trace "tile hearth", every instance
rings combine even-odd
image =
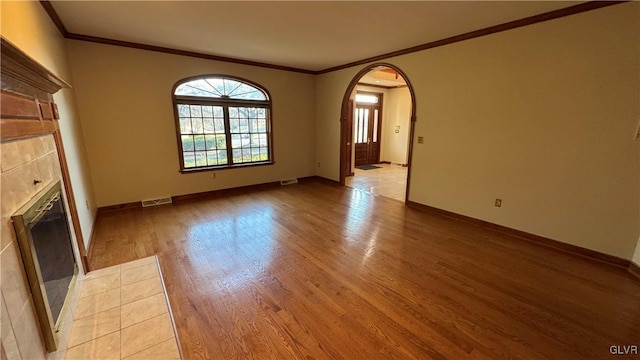
[[[67,348],[50,355],[50,359],[128,359],[180,359],[180,354],[158,264],[155,256],[87,273],[84,279],[79,299],[73,313],[73,322]]]

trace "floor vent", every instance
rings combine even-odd
[[[281,180],[280,183],[283,186],[287,185],[296,184],[298,183],[298,179],[296,178],[292,179]]]
[[[173,200],[169,197],[165,198],[164,198],[149,200],[144,200],[140,203],[142,203],[142,207],[148,207],[161,205],[166,204],[171,204]]]

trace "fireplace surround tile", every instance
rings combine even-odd
[[[9,317],[4,298],[0,296],[1,302],[0,324],[1,328],[1,338],[4,352],[8,359],[19,359],[20,355],[16,338]]]
[[[11,220],[11,216],[0,216],[0,249],[5,249],[11,242],[16,241],[15,232]]]
[[[45,359],[46,355],[43,350],[44,346],[40,337],[36,318],[35,309],[32,302],[30,300],[25,303],[23,308],[18,316],[17,321],[12,323],[17,342],[22,358],[22,359],[35,360]]]
[[[21,256],[16,242],[12,242],[8,247],[4,249],[0,255],[0,277],[1,281],[0,286],[12,324],[17,325],[19,315],[21,314],[29,298],[30,292]]]
[[[47,152],[51,151],[49,141],[54,142],[52,134],[47,136],[36,137],[13,141],[4,142],[0,144],[1,157],[2,161],[2,171],[4,172],[34,160],[40,157]],[[53,151],[55,151],[55,142],[53,145]]]

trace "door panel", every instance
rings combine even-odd
[[[355,166],[358,166],[379,163],[380,149],[379,145],[381,122],[381,113],[378,105],[367,105],[357,104],[355,108],[353,119],[353,131],[354,137],[353,141],[355,149]]]

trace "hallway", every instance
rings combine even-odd
[[[393,164],[376,164],[381,168],[368,170],[361,170],[357,168],[354,171],[356,175],[347,177],[345,181],[347,186],[376,195],[383,196],[404,202],[405,198],[407,175],[407,168]]]

